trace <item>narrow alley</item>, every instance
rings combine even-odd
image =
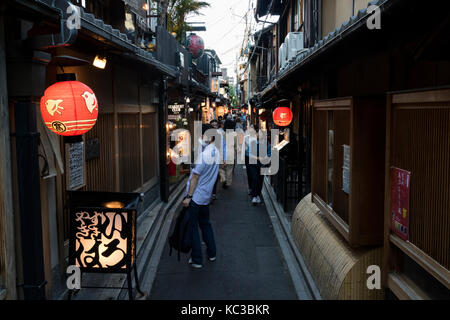
[[[216,262],[204,261],[202,269],[194,269],[188,266],[188,255],[182,255],[179,263],[175,251],[169,257],[169,247],[167,243],[164,250],[149,299],[172,300],[262,300],[297,299],[297,297],[270,222],[264,203],[257,206],[252,205],[250,196],[247,195],[247,183],[245,173],[241,165],[236,165],[234,174],[232,188],[224,189],[218,186],[217,198],[210,207],[210,215],[216,240],[217,250],[217,258]]]
[[[307,314],[300,305],[339,300],[450,300],[450,12],[442,1],[394,0],[0,0],[0,303],[15,300],[110,301],[170,309],[178,320],[184,319],[180,309],[194,300],[199,307],[245,300],[244,305],[266,304],[292,305],[296,316]]]

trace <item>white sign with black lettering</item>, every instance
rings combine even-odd
[[[343,145],[343,151],[344,156],[343,163],[342,188],[345,193],[349,194],[350,192],[350,146],[347,145]]]
[[[70,143],[66,144],[66,153],[67,175],[67,190],[75,190],[80,188],[85,185],[85,175],[84,142],[78,142],[74,143]]]

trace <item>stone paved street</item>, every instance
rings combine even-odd
[[[297,299],[294,288],[284,262],[267,213],[263,203],[256,207],[252,206],[250,198],[247,194],[247,184],[245,172],[239,164],[235,169],[233,184],[231,188],[224,190],[218,185],[218,199],[210,206],[211,220],[215,234],[217,249],[217,258],[216,262],[204,261],[203,269],[192,269],[188,264],[189,255],[181,255],[181,259],[178,263],[176,251],[169,257],[169,247],[167,243],[160,262],[150,299],[188,299],[203,300],[216,299],[220,300],[237,299]]]

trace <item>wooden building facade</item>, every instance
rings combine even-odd
[[[277,76],[259,90],[260,107],[268,109],[280,99],[289,99],[295,119],[290,128],[302,143],[295,149],[300,159],[304,159],[302,182],[305,186],[301,198],[311,191],[311,200],[328,222],[325,233],[334,233],[343,250],[375,250],[372,263],[379,266],[383,276],[383,294],[377,297],[407,299],[448,299],[450,295],[450,274],[448,262],[450,239],[450,216],[447,206],[449,196],[447,151],[448,139],[447,116],[450,76],[448,12],[439,5],[425,5],[419,1],[390,0],[386,1],[326,1],[305,0],[286,2],[282,10],[276,6],[272,14],[281,12],[276,34],[280,44],[289,32],[303,32],[303,42],[294,57],[277,66]],[[398,206],[398,182],[393,177],[399,168],[407,174],[409,202],[402,198],[403,217],[410,225],[402,225],[392,216]],[[307,216],[304,205],[294,212],[292,224],[296,226]],[[257,12],[261,8],[260,21],[269,1],[258,1]],[[294,238],[304,238],[298,232],[309,229],[295,227]],[[323,297],[333,291],[323,283]],[[302,19],[296,16],[296,7],[302,7]],[[320,250],[305,247],[299,242],[303,250]],[[381,23],[380,30],[375,26],[378,18]],[[411,22],[421,20],[420,27]],[[284,53],[279,49],[278,58]],[[292,22],[298,18],[301,24]],[[402,231],[406,237],[399,237]],[[315,268],[313,262],[308,267]]]

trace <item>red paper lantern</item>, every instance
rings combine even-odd
[[[287,107],[280,107],[275,109],[273,113],[273,117],[274,123],[278,126],[284,127],[289,125],[292,121],[293,117],[292,111]]]
[[[46,89],[44,95],[41,99],[40,105],[42,117],[46,126],[52,131],[60,135],[67,136],[72,136],[81,135],[87,132],[95,125],[98,115],[98,101],[93,91],[89,87],[82,83],[77,81],[62,81],[54,84]]]
[[[203,55],[204,51],[204,44],[203,39],[195,34],[190,34],[187,38],[188,49],[194,59],[198,59],[199,58]]]

